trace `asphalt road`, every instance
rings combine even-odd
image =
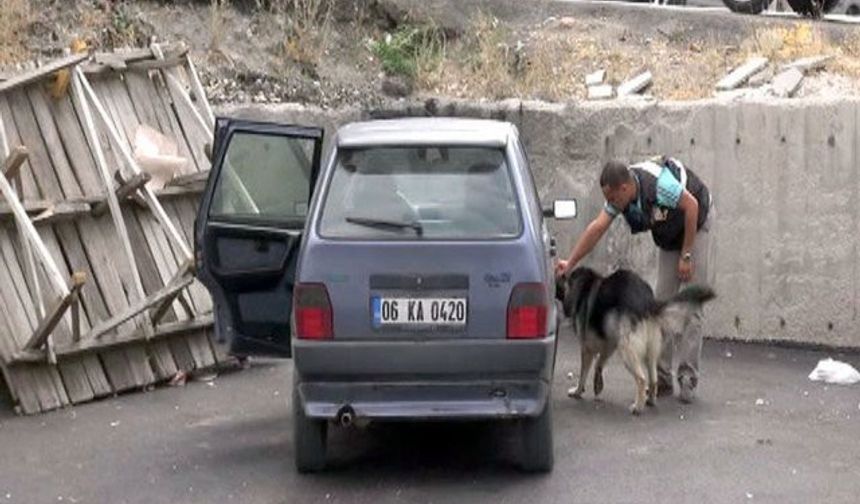
[[[707,343],[700,400],[689,407],[667,398],[640,418],[631,417],[625,410],[633,394],[633,383],[616,356],[610,364],[603,401],[567,399],[567,372],[578,370],[578,352],[569,333],[562,342],[553,395],[555,403],[556,469],[548,476],[532,476],[517,472],[511,427],[480,424],[380,424],[361,429],[335,430],[331,442],[331,470],[321,475],[300,476],[293,470],[289,396],[291,369],[290,361],[256,362],[250,369],[221,376],[211,382],[192,382],[185,386],[129,395],[33,417],[15,417],[7,404],[0,407],[0,503],[205,503],[228,502],[270,503],[507,502],[613,502],[664,503],[703,502],[856,503],[860,490],[860,387],[827,386],[809,381],[806,377],[823,353],[738,344]],[[840,357],[858,366],[858,354]]]

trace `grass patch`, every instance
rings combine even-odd
[[[401,25],[394,33],[387,33],[378,40],[371,40],[368,45],[370,50],[379,60],[384,71],[391,75],[399,75],[422,80],[430,80],[432,75],[438,68],[445,54],[446,40],[443,31],[431,24],[419,25]]]

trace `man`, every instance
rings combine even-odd
[[[579,238],[567,260],[560,260],[556,267],[556,275],[563,275],[571,271],[595,246],[610,226],[616,216],[623,215],[632,233],[651,231],[653,239],[658,248],[658,275],[656,293],[657,299],[665,299],[676,293],[686,282],[707,283],[709,214],[711,209],[711,197],[708,189],[698,176],[675,159],[664,157],[629,166],[614,160],[605,164],[600,177],[600,185],[606,200],[604,207]],[[677,372],[680,401],[689,403],[693,400],[698,382],[702,340],[702,322],[700,313],[679,340],[665,342],[658,366],[658,395],[673,395],[672,367],[673,351],[677,350],[679,361]]]

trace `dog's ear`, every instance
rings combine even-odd
[[[578,304],[583,297],[587,295],[597,276],[595,272],[589,268],[585,267],[578,267],[568,274],[565,279],[565,294],[563,302],[564,313],[568,318],[575,314]]]

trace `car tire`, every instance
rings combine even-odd
[[[547,473],[552,470],[554,463],[553,429],[552,422],[552,399],[548,396],[545,408],[541,414],[536,417],[523,419],[521,425],[522,450],[520,466],[525,472],[542,473]]]
[[[299,473],[310,473],[324,470],[326,463],[326,448],[328,423],[324,420],[314,420],[306,416],[298,391],[298,383],[294,380],[292,397],[293,413],[293,428],[294,459],[296,468]]]
[[[747,14],[759,14],[767,8],[771,1],[772,0],[723,0],[724,5],[733,12]]]

